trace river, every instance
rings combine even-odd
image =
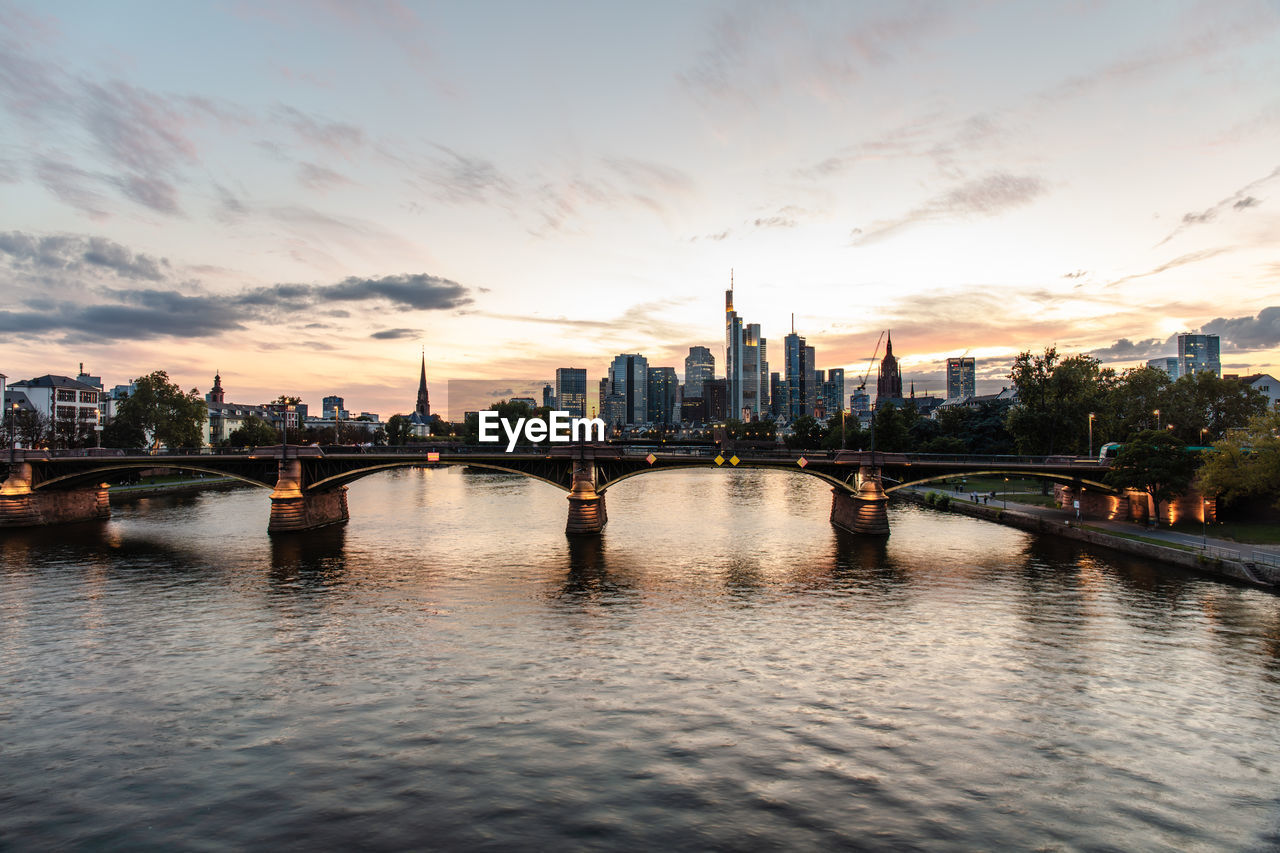
[[[629,479],[608,492],[609,526],[598,540],[567,541],[563,492],[518,476],[440,469],[380,473],[350,487],[350,524],[273,542],[266,534],[268,493],[249,488],[117,505],[109,522],[0,534],[0,849],[293,849],[1272,849],[1280,839],[1280,600],[1274,595],[962,517],[895,504],[884,543],[845,535],[829,525],[830,491],[813,477],[772,471],[679,471]]]

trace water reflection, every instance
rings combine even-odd
[[[342,583],[348,576],[347,553],[347,527],[343,525],[332,525],[312,531],[270,537],[270,576],[272,587],[276,592],[322,591]]]
[[[606,536],[579,536],[567,537],[567,565],[562,582],[554,585],[552,599],[582,606],[614,607],[638,602],[641,598],[633,576],[621,565],[610,567]]]
[[[250,490],[122,507],[110,523],[0,535],[0,661],[7,675],[1,838],[23,838],[31,847],[183,848],[213,836],[229,847],[328,846],[487,848],[756,849],[1263,848],[1274,833],[1280,704],[1280,599],[1113,555],[916,507],[892,507],[890,538],[859,538],[829,526],[830,488],[803,474],[712,470],[633,478],[610,490],[610,525],[602,537],[565,538],[563,492],[494,472],[418,470],[381,473],[351,486],[352,523],[298,536],[267,538],[265,495]]]

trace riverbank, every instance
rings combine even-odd
[[[943,510],[925,501],[926,491],[905,489],[893,492],[892,497],[944,512],[952,512],[1002,524],[1035,533],[1057,536],[1155,560],[1191,571],[1225,578],[1272,591],[1280,591],[1280,555],[1272,551],[1206,537],[1192,544],[1186,541],[1190,537],[1158,529],[1149,530],[1132,524],[1087,519],[1077,520],[1064,510],[1038,506],[985,504],[953,499]]]

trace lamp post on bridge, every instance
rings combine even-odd
[[[1156,417],[1156,428],[1158,431],[1161,427],[1160,415],[1161,414],[1159,409],[1154,409],[1153,413]]]
[[[1092,412],[1088,414],[1088,435],[1087,456],[1092,457],[1092,425],[1096,415]]]
[[[16,460],[16,415],[20,406],[16,401],[9,406],[10,463],[13,464]]]

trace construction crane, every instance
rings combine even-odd
[[[879,354],[879,346],[884,340],[884,332],[882,332],[876,342],[876,347],[872,352],[872,360],[867,362],[867,373],[863,373],[863,379],[858,385],[858,391],[867,391],[867,380],[872,374],[872,369],[876,364],[876,358]],[[872,453],[876,452],[876,419],[872,418]],[[840,435],[840,447],[845,448],[845,433],[844,424],[841,424]]]
[[[883,341],[886,332],[882,330],[873,353],[861,382],[856,390],[861,391],[865,391],[867,381],[871,370],[874,366],[876,357],[880,346]]]
[[[874,366],[875,360],[886,331],[882,331],[876,345],[875,349],[862,379],[856,391],[865,391],[868,378],[871,370]],[[841,450],[845,449],[844,410],[842,404],[841,409]],[[872,421],[872,448],[874,451],[874,421]]]

